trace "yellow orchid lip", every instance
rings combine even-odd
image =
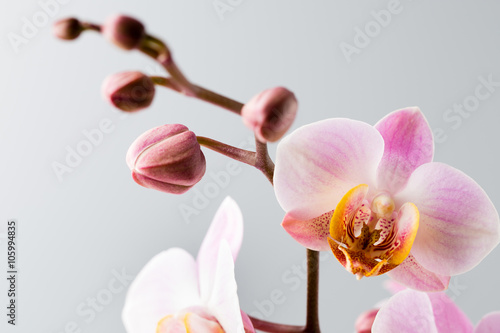
[[[330,224],[330,236],[328,240],[331,250],[342,265],[359,279],[365,276],[376,276],[387,272],[398,266],[409,254],[418,230],[419,220],[419,213],[417,207],[412,203],[406,203],[400,207],[398,212],[394,211],[395,205],[391,197],[384,193],[375,196],[371,203],[366,200],[369,187],[365,184],[360,184],[346,193],[335,209]]]

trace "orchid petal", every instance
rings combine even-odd
[[[220,245],[217,258],[214,282],[211,296],[206,305],[212,315],[216,317],[225,332],[229,332],[244,333],[244,326],[241,314],[237,292],[237,286],[234,271],[234,263],[229,244],[224,239]]]
[[[316,218],[304,221],[295,219],[289,214],[286,215],[282,223],[283,228],[299,243],[309,249],[317,251],[327,251],[331,248],[328,243],[328,239],[330,226],[330,221],[334,211],[330,211]]]
[[[455,275],[463,273],[471,269],[478,264],[500,241],[500,221],[497,211],[485,192],[475,181],[460,171],[442,163],[428,163],[417,168],[410,178],[407,186],[396,199],[401,202],[410,200],[418,207],[420,214],[420,227],[411,252],[425,268],[442,275]]]
[[[235,201],[228,196],[220,206],[209,228],[200,248],[197,259],[200,289],[201,298],[206,301],[210,297],[211,291],[214,281],[216,265],[220,245],[222,241],[227,241],[231,250],[233,260],[235,260],[241,246],[243,235],[243,219],[241,211]]]
[[[416,290],[428,292],[435,291],[441,291],[447,289],[449,283],[450,277],[439,275],[428,270],[418,263],[418,261],[413,256],[411,252],[406,259],[399,265],[388,273],[389,276],[398,282],[408,287]]]
[[[249,317],[245,312],[241,311],[242,321],[243,319],[244,332],[247,333],[255,333],[255,330],[252,322]]]
[[[432,132],[424,116],[418,107],[412,107],[392,112],[377,123],[375,127],[381,134],[384,139],[385,145],[384,154],[377,170],[378,188],[389,192],[395,194],[401,190],[406,184],[411,174],[418,166],[432,161],[434,148]]]
[[[426,294],[411,290],[404,290],[391,297],[381,308],[378,312],[372,327],[372,333],[437,333],[439,332],[434,321],[434,317],[431,302]]]
[[[356,213],[361,206],[365,198],[368,193],[369,189],[368,185],[364,184],[361,184],[354,187],[348,191],[340,201],[335,210],[330,224],[330,234],[333,239],[339,242],[343,242],[344,237],[345,238],[347,226],[348,221],[351,216]]]
[[[328,119],[301,127],[281,141],[277,149],[276,165],[274,177],[275,193],[282,208],[296,219],[303,220],[308,220],[319,216],[334,209],[345,193],[355,186],[361,183],[374,184],[378,164],[383,154],[384,144],[382,137],[375,128],[363,122],[347,119]]]
[[[128,291],[122,315],[123,322],[128,333],[134,333],[155,332],[159,321],[166,316],[177,312],[188,306],[199,305],[201,301],[198,292],[197,270],[194,258],[184,250],[179,248],[172,248],[157,255],[150,260],[141,271],[131,285]]]
[[[496,311],[498,312],[492,312],[484,316],[477,325],[474,332],[477,333],[498,333],[498,330],[500,326],[500,311]]]
[[[397,230],[396,241],[399,245],[396,246],[392,255],[388,262],[390,264],[398,265],[404,261],[408,257],[418,231],[419,225],[419,213],[417,207],[411,203],[405,203],[400,209],[398,213],[397,224]]]
[[[440,292],[438,293],[429,293],[427,294],[431,302],[433,310],[436,325],[440,333],[446,333],[450,332],[457,333],[473,333],[473,325],[467,317],[444,292]]]

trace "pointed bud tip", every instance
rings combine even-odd
[[[149,107],[154,98],[155,92],[155,88],[154,83],[150,77],[140,72],[123,72],[114,74],[105,79],[102,86],[102,91],[103,97],[116,107],[123,111],[130,112],[138,111],[145,108]]]
[[[54,23],[53,28],[53,32],[55,36],[61,39],[66,40],[73,40],[79,37],[79,36],[83,30],[83,26],[79,20],[75,18],[65,18],[58,21]]]
[[[132,143],[127,153],[127,164],[132,171],[133,178],[139,185],[164,192],[175,194],[181,194],[187,191],[202,179],[206,169],[206,161],[195,134],[183,125],[177,124],[168,124],[151,129],[140,136]]]
[[[107,19],[102,28],[102,32],[105,37],[117,46],[126,50],[136,49],[141,43],[145,35],[145,27],[141,22],[132,17],[121,15],[113,15]]]
[[[242,109],[241,115],[246,126],[253,130],[258,139],[263,142],[274,142],[280,139],[288,130],[295,119],[298,107],[298,102],[293,93],[284,87],[278,87],[265,90],[252,98]]]

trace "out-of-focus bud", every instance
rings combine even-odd
[[[185,310],[175,315],[169,315],[160,320],[157,326],[156,333],[185,333],[196,332],[217,333],[224,332],[224,331],[216,318],[208,314],[204,311],[199,311],[198,309]]]
[[[109,17],[102,27],[102,32],[105,37],[116,45],[126,50],[130,50],[138,47],[145,36],[145,27],[141,22],[131,17],[120,15],[116,15]]]
[[[123,72],[121,73],[114,74],[105,79],[102,86],[102,93],[105,99],[107,100],[116,107],[124,111],[130,112],[137,111],[150,106],[155,94],[155,87],[152,79],[148,76],[140,72]]]
[[[73,40],[79,37],[79,36],[84,29],[80,21],[74,18],[65,18],[67,19],[62,19],[54,23],[53,27],[53,31],[56,36],[61,39],[68,40]]]
[[[284,87],[275,87],[277,88],[267,89],[255,96],[247,103],[243,107],[241,113],[244,122],[246,126],[253,130],[256,136],[260,141],[265,142],[269,141],[274,142],[281,138],[291,126],[296,116],[298,105],[297,101],[293,93]]]
[[[135,182],[142,186],[153,189],[169,193],[178,194],[184,193],[202,179],[206,169],[206,162],[195,134],[183,125],[177,124],[171,124],[154,128],[144,133],[133,142],[128,151],[126,158],[127,164],[132,171],[132,176]]]
[[[355,323],[355,327],[356,333],[371,333],[371,329],[376,316],[379,310],[380,309],[372,309],[361,314],[357,319]]]

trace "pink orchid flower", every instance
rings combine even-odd
[[[412,288],[427,291],[446,290],[450,276],[463,273],[473,268],[500,242],[499,216],[493,204],[481,187],[464,173],[443,163],[432,162],[434,146],[432,132],[424,116],[417,107],[393,111],[374,126],[350,119],[327,119],[300,128],[281,141],[278,147],[274,180],[276,197],[286,213],[282,225],[293,238],[306,247],[315,250],[331,250],[343,266],[358,277],[379,275],[387,272],[396,280]]]
[[[399,292],[384,303],[376,315],[371,328],[371,333],[485,333],[498,333],[500,329],[500,311],[487,314],[480,321],[475,328],[472,323],[467,317],[453,302],[444,292],[432,293],[424,293],[408,289],[403,291]]]
[[[241,212],[235,202],[229,196],[224,201],[217,212],[200,248],[196,261],[188,252],[179,248],[172,248],[157,255],[147,263],[132,284],[127,295],[122,317],[127,333],[136,333],[154,332],[159,333],[193,333],[197,332],[218,333],[243,333],[254,332],[250,319],[240,309],[234,272],[234,263],[241,245],[243,234],[243,222]]]

